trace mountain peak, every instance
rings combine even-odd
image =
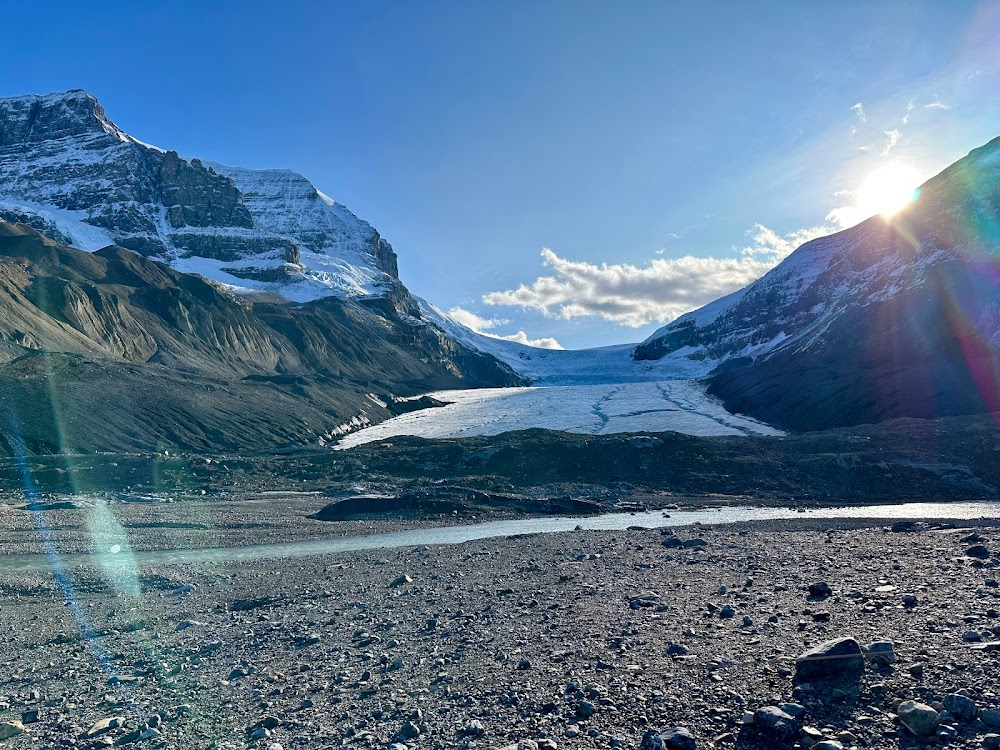
[[[22,144],[34,144],[68,137],[104,133],[124,140],[128,137],[108,118],[96,97],[83,89],[72,89],[65,91],[42,95],[30,95],[0,98],[0,147]]]

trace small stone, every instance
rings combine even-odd
[[[392,581],[389,585],[390,588],[397,588],[402,586],[413,582],[413,578],[406,574],[402,574]]]
[[[192,627],[204,625],[204,623],[196,620],[190,619],[185,619],[180,621],[175,628],[177,632],[185,630]]]
[[[901,723],[914,735],[924,737],[933,734],[940,722],[940,714],[930,706],[908,699],[897,708],[897,715]]]
[[[729,619],[735,616],[736,610],[732,606],[727,604],[722,607],[719,613],[719,619]]]
[[[253,730],[250,735],[250,740],[257,740],[269,738],[271,733],[269,729],[265,727],[261,726]]]

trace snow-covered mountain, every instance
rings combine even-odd
[[[764,277],[735,293],[680,318],[661,329],[635,349],[637,360],[693,361],[714,372],[714,392],[724,398],[728,407],[781,425],[808,429],[904,416],[932,416],[1000,409],[996,378],[1000,328],[1000,138],[972,152],[920,187],[918,199],[893,217],[875,216],[850,229],[805,243]]]
[[[319,191],[301,175],[285,170],[255,170],[210,164],[145,144],[122,131],[109,119],[95,97],[80,89],[55,94],[0,99],[0,219],[29,224],[56,240],[87,251],[118,244],[187,272],[195,272],[239,291],[273,292],[298,303],[329,296],[355,297],[387,295],[398,289],[396,257],[390,245],[368,224]]]

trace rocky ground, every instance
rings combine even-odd
[[[569,533],[500,538],[450,546],[367,551],[290,560],[134,569],[96,565],[36,572],[0,572],[0,734],[4,748],[106,747],[133,743],[148,748],[389,748],[581,748],[848,748],[999,747],[1000,739],[1000,628],[999,527],[891,529],[888,525],[773,522],[730,527]],[[836,658],[795,662],[805,650],[833,639]],[[254,529],[229,531],[231,543],[253,541]],[[883,643],[861,657],[859,647]]]

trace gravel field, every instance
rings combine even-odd
[[[394,748],[622,748],[938,747],[1000,747],[1000,642],[999,529],[987,523],[953,528],[926,525],[900,532],[869,522],[752,522],[738,526],[659,530],[587,531],[493,539],[439,547],[365,551],[290,560],[134,569],[87,566],[36,574],[0,572],[0,722],[4,748],[102,747],[134,743],[147,748]],[[832,647],[841,658],[795,663],[806,649],[836,638],[853,638],[863,647],[888,641],[863,658],[852,640]],[[234,529],[233,540],[253,531]]]

